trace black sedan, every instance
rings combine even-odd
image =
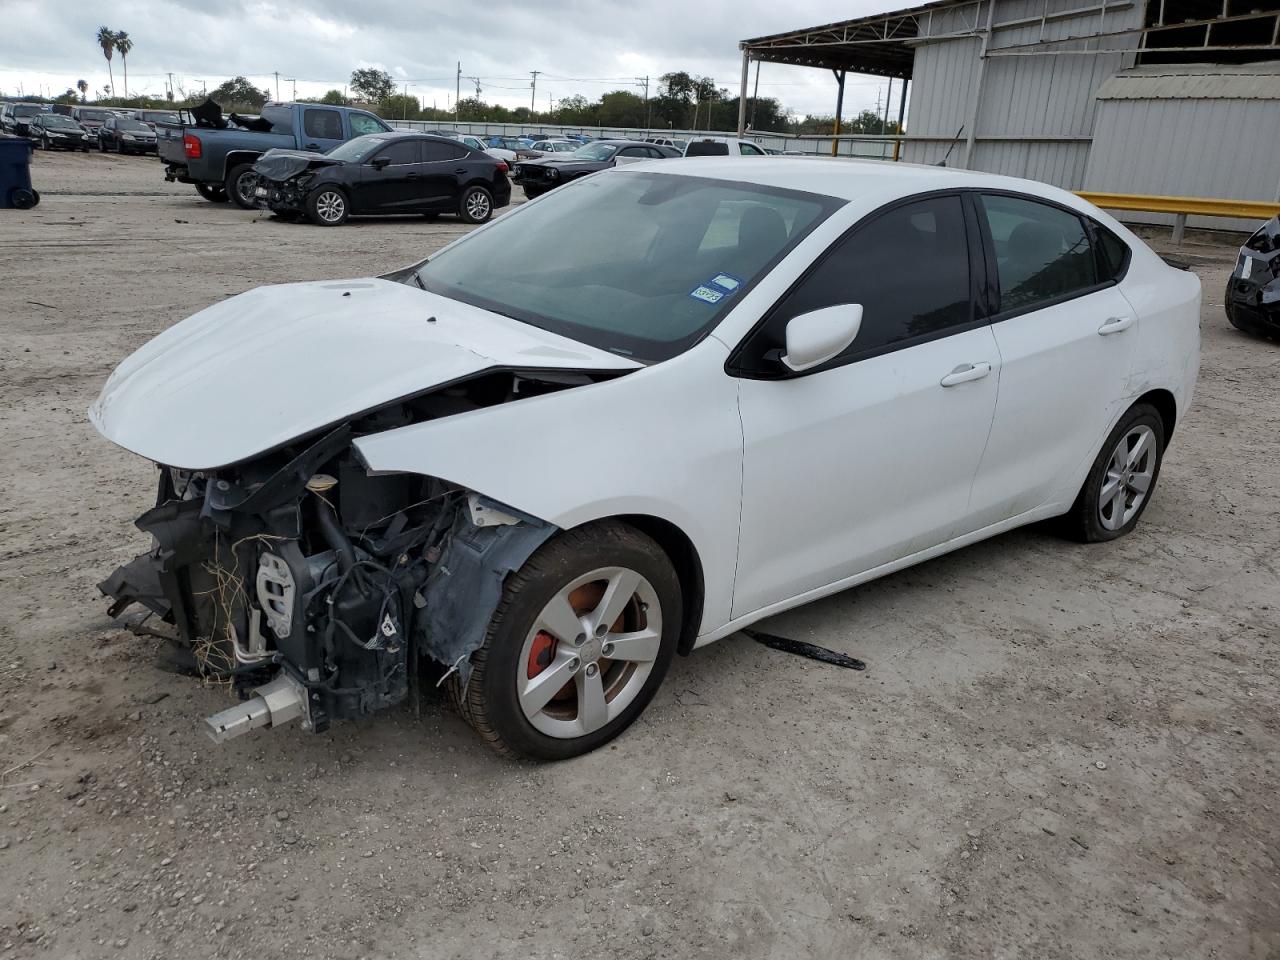
[[[0,123],[4,132],[17,136],[27,137],[31,118],[45,112],[45,108],[40,104],[22,103],[13,103],[6,106],[3,113],[3,119]]]
[[[527,197],[532,199],[563,183],[618,164],[641,160],[680,157],[680,152],[665,146],[637,141],[615,140],[602,140],[586,144],[571,153],[552,154],[535,160],[522,160],[515,164],[513,180],[522,187]]]
[[[1261,226],[1240,249],[1236,266],[1228,282],[1225,300],[1225,308],[1230,323],[1238,329],[1272,338],[1280,338],[1280,215]]]
[[[61,114],[47,113],[40,113],[29,118],[27,136],[40,147],[47,150],[55,149],[80,150],[88,152],[90,143],[87,132],[73,118]]]
[[[98,146],[102,152],[113,151],[119,154],[136,153],[157,153],[157,135],[154,129],[140,120],[112,115],[105,119],[97,131]]]
[[[485,223],[495,210],[510,203],[511,185],[507,178],[507,165],[482,151],[469,149],[465,144],[444,137],[402,132],[363,135],[340,145],[325,154],[277,149],[266,152],[252,168],[259,179],[254,192],[259,206],[289,220],[304,215],[317,225],[334,226],[344,223],[349,216],[400,214],[417,214],[433,217],[450,211],[467,223]]]

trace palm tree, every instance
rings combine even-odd
[[[86,97],[88,89],[88,83],[83,79],[81,79],[76,82],[76,87],[80,93],[80,98],[82,103],[86,102]]]
[[[110,89],[114,97],[114,80],[111,65],[112,58],[116,48],[116,34],[109,27],[101,26],[97,33],[96,39],[108,63],[111,80]]]
[[[114,43],[116,49],[120,54],[122,58],[122,66],[124,73],[124,89],[125,97],[128,98],[127,75],[127,55],[133,47],[133,42],[125,31],[120,31],[115,34]]]

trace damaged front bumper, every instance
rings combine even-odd
[[[1270,337],[1280,336],[1280,217],[1276,217],[1257,230],[1240,250],[1235,268],[1225,290],[1224,305],[1229,321],[1239,329]]]
[[[470,654],[481,646],[507,574],[518,568],[556,529],[550,524],[434,478],[411,475],[368,476],[351,445],[353,429],[347,424],[309,441],[238,466],[194,473],[161,466],[157,504],[136,522],[154,541],[153,548],[114,572],[99,588],[111,598],[114,617],[136,602],[176,627],[178,647],[192,670],[206,678],[230,682],[244,702],[208,719],[208,732],[215,741],[299,719],[306,730],[324,731],[332,721],[363,716],[404,701],[424,666],[458,671],[466,683]]]

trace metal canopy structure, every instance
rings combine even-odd
[[[738,136],[745,133],[745,109],[748,68],[751,61],[830,69],[835,75],[837,83],[837,133],[842,110],[845,75],[851,72],[904,81],[902,100],[905,105],[905,83],[911,79],[915,56],[913,42],[920,38],[923,26],[935,11],[964,5],[973,0],[939,0],[922,6],[742,41],[739,45],[743,55],[739,126]]]

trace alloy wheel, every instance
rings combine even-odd
[[[1101,525],[1106,529],[1113,531],[1121,529],[1138,513],[1150,490],[1157,464],[1156,451],[1157,442],[1154,430],[1146,424],[1137,424],[1120,438],[1110,457],[1099,495],[1098,514]]]
[[[561,739],[580,737],[600,729],[620,715],[642,691],[661,650],[663,630],[661,604],[654,588],[644,576],[626,567],[604,567],[582,575],[559,590],[544,607],[527,633],[517,664],[516,690],[521,709],[530,723],[544,735]]]
[[[320,218],[328,223],[335,223],[342,219],[345,211],[345,201],[341,195],[333,191],[326,191],[317,198],[316,205],[316,211]]]
[[[483,191],[475,190],[467,197],[466,204],[468,215],[479,222],[488,218],[491,209],[489,197]]]

